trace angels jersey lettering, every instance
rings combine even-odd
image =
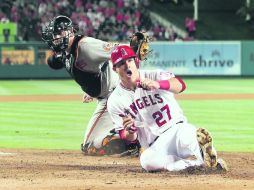
[[[142,123],[142,125],[149,128],[153,134],[158,136],[172,126],[178,122],[183,121],[187,121],[183,114],[182,110],[176,101],[174,94],[166,90],[153,90],[149,91],[141,88],[138,88],[134,91],[124,88],[120,83],[110,97],[108,101],[108,108],[111,113],[112,118],[116,128],[123,129],[122,124],[122,119],[121,115],[124,115],[124,110],[128,109],[128,110],[137,123]],[[164,80],[174,76],[174,74],[168,72],[154,71],[140,71],[141,78],[149,78],[153,80]]]

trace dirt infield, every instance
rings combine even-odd
[[[184,172],[178,173],[163,172],[151,173],[144,172],[139,165],[138,158],[93,157],[85,156],[78,151],[73,151],[59,150],[55,151],[39,150],[14,150],[2,149],[0,152],[0,189],[16,189],[20,190],[29,189],[70,190],[79,189],[89,190],[96,189],[155,189],[177,189],[190,190],[215,190],[219,189],[228,190],[254,190],[254,153],[219,153],[219,155],[227,161],[230,171],[226,173],[218,172],[213,172],[197,171],[193,173]]]
[[[82,101],[82,95],[17,95],[13,96],[0,96],[0,102],[15,102],[26,101],[24,102],[31,101],[57,101]],[[254,99],[254,94],[183,94],[179,95],[175,95],[177,99],[198,100],[220,100],[239,99]]]

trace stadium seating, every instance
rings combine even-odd
[[[44,28],[44,23],[51,19],[55,16],[61,14],[71,17],[73,21],[77,24],[81,32],[88,36],[95,37],[107,41],[128,41],[130,35],[137,30],[143,30],[148,31],[155,40],[160,40],[169,41],[178,39],[187,40],[191,40],[195,39],[202,40],[240,40],[253,39],[254,35],[252,22],[248,23],[237,13],[244,6],[244,1],[240,0],[199,0],[199,20],[193,24],[196,28],[196,32],[191,33],[186,37],[181,36],[174,28],[176,27],[185,30],[186,28],[185,22],[186,18],[193,18],[193,0],[162,0],[158,1],[150,0],[95,0],[40,0],[36,1],[30,0],[23,1],[17,0],[11,1],[5,0],[1,0],[0,9],[0,22],[13,22],[18,23],[18,32],[17,41],[40,41],[41,28]],[[156,13],[160,17],[170,21],[174,27],[164,25],[160,22],[150,16],[150,12]]]

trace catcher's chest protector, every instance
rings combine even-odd
[[[101,91],[101,78],[100,73],[93,73],[82,71],[81,70],[76,68],[74,65],[76,61],[77,57],[76,58],[78,46],[79,41],[85,36],[79,35],[77,36],[75,36],[73,44],[72,44],[70,53],[67,58],[66,61],[66,69],[68,72],[79,85],[81,86],[82,90],[92,97],[98,97]]]

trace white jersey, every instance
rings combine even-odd
[[[141,88],[138,88],[134,91],[124,88],[120,83],[111,95],[108,101],[108,109],[110,113],[116,128],[119,129],[123,129],[122,122],[121,114],[123,115],[125,109],[128,109],[135,119],[136,126],[142,125],[150,129],[144,129],[146,132],[149,131],[155,136],[159,136],[165,131],[177,123],[183,121],[187,121],[183,114],[182,110],[175,99],[174,94],[166,90],[153,90],[149,91]],[[148,78],[154,80],[164,80],[175,76],[173,73],[160,71],[140,71],[140,78]]]
[[[134,96],[134,100],[137,109],[140,115],[145,122],[147,126],[151,129],[152,133],[159,136],[162,133],[176,123],[186,121],[186,119],[183,114],[182,110],[177,102],[173,93],[167,90],[160,90],[162,89],[152,90],[148,91],[141,88],[136,88]],[[164,72],[162,71],[152,72],[145,71],[140,73],[142,78],[148,78],[154,80],[163,80],[168,79],[174,77],[174,74],[169,72]]]
[[[135,91],[125,89],[120,83],[108,99],[108,110],[117,129],[123,129],[121,116],[124,115],[124,110],[128,109],[130,113],[135,119],[135,126],[137,126],[138,139],[143,149],[145,149],[140,156],[140,163],[143,168],[148,171],[155,171],[162,170],[177,171],[185,169],[191,166],[199,166],[205,163],[200,151],[200,147],[197,140],[196,127],[187,122],[180,107],[176,101],[174,94],[166,90],[160,90],[160,89],[148,91],[138,87]],[[154,80],[164,80],[175,76],[173,73],[167,72],[156,71],[158,72],[140,71],[140,78],[148,78]],[[194,156],[197,159],[187,159]]]

